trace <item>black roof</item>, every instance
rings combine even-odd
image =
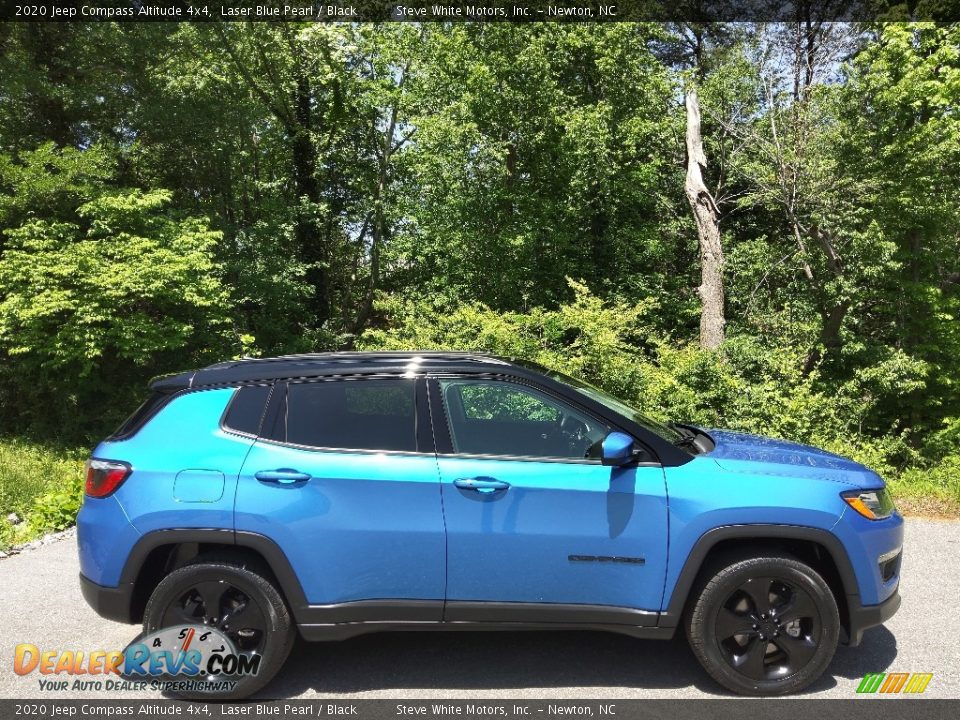
[[[506,359],[490,355],[465,352],[425,351],[382,351],[378,352],[336,352],[303,354],[264,358],[251,358],[222,362],[199,369],[154,378],[150,384],[152,390],[168,393],[190,388],[219,386],[287,378],[312,377],[328,375],[388,374],[418,370],[479,371],[498,372],[508,367],[525,375],[528,371]]]

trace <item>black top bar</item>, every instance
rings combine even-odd
[[[429,0],[216,0],[40,0],[0,0],[0,21],[52,22],[209,22],[232,21],[276,22],[293,21],[320,22],[606,22],[627,21],[680,22],[842,22],[846,21],[879,22],[919,20],[948,22],[960,20],[960,0],[619,0],[451,0],[436,2]]]

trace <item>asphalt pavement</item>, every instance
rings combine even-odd
[[[608,633],[566,632],[411,632],[368,635],[336,643],[298,643],[281,674],[260,695],[267,698],[361,698],[406,699],[479,698],[566,699],[695,698],[728,696],[698,665],[680,632],[671,642],[635,639]],[[960,521],[913,519],[907,520],[901,587],[902,608],[885,626],[868,631],[860,648],[841,647],[825,675],[804,694],[808,697],[852,697],[865,672],[933,672],[925,697],[960,699]],[[21,677],[12,672],[15,644],[29,642],[43,649],[72,650],[121,649],[138,634],[139,627],[102,620],[87,606],[80,595],[75,541],[70,534],[59,540],[0,560],[0,698],[146,698],[160,695],[79,691],[44,693],[39,689],[37,672]]]

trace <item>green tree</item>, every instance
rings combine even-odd
[[[4,368],[4,405],[7,418],[20,416],[25,425],[36,424],[57,435],[79,430],[77,419],[105,418],[112,423],[115,403],[129,407],[132,385],[175,364],[183,366],[240,353],[243,339],[234,334],[228,311],[229,297],[212,260],[212,248],[220,236],[198,218],[177,218],[166,211],[170,193],[131,191],[121,195],[104,195],[78,207],[73,222],[32,220],[8,232],[8,244],[0,263],[0,286],[5,291],[0,306],[0,351],[16,365]]]
[[[643,25],[562,25],[550,23],[523,27],[504,24],[428,27],[417,92],[416,141],[407,159],[411,168],[409,194],[418,200],[395,247],[399,263],[407,267],[388,288],[408,287],[411,292],[481,300],[504,309],[557,301],[569,293],[565,275],[586,279],[603,292],[638,293],[653,287],[674,286],[673,260],[657,225],[670,210],[663,194],[663,176],[677,171],[671,162],[670,89],[667,73],[646,46],[659,29]]]
[[[960,119],[955,111],[960,100],[960,26],[928,23],[880,25],[872,31],[870,41],[857,56],[843,90],[845,113],[841,119],[845,129],[842,158],[874,220],[889,243],[890,261],[896,270],[868,280],[878,286],[875,302],[857,316],[855,329],[860,342],[856,359],[890,353],[889,347],[924,367],[924,388],[902,393],[885,410],[885,416],[898,418],[901,425],[936,430],[943,414],[960,399],[956,379],[960,364],[960,201],[955,190],[960,179]]]

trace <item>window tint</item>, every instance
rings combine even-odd
[[[548,404],[541,399],[530,394],[496,384],[478,384],[459,385],[459,391],[465,417],[470,420],[489,420],[547,422],[556,423],[561,414],[557,406]]]
[[[672,443],[681,440],[684,436],[671,427],[666,425],[643,414],[614,396],[581,380],[542,367],[534,363],[522,362],[523,366],[531,368],[571,387],[578,392],[596,401],[617,413],[629,418],[649,431]]]
[[[233,396],[224,420],[224,426],[234,431],[255,435],[259,433],[261,421],[264,413],[264,409],[271,390],[270,386],[247,386],[239,389]]]
[[[314,447],[375,450],[416,451],[414,381],[402,379],[329,381],[289,384],[287,396],[287,422],[286,441]]]
[[[454,452],[464,454],[589,459],[599,458],[601,441],[611,429],[606,424],[540,391],[504,381],[465,380],[441,380],[440,385],[448,416]]]

